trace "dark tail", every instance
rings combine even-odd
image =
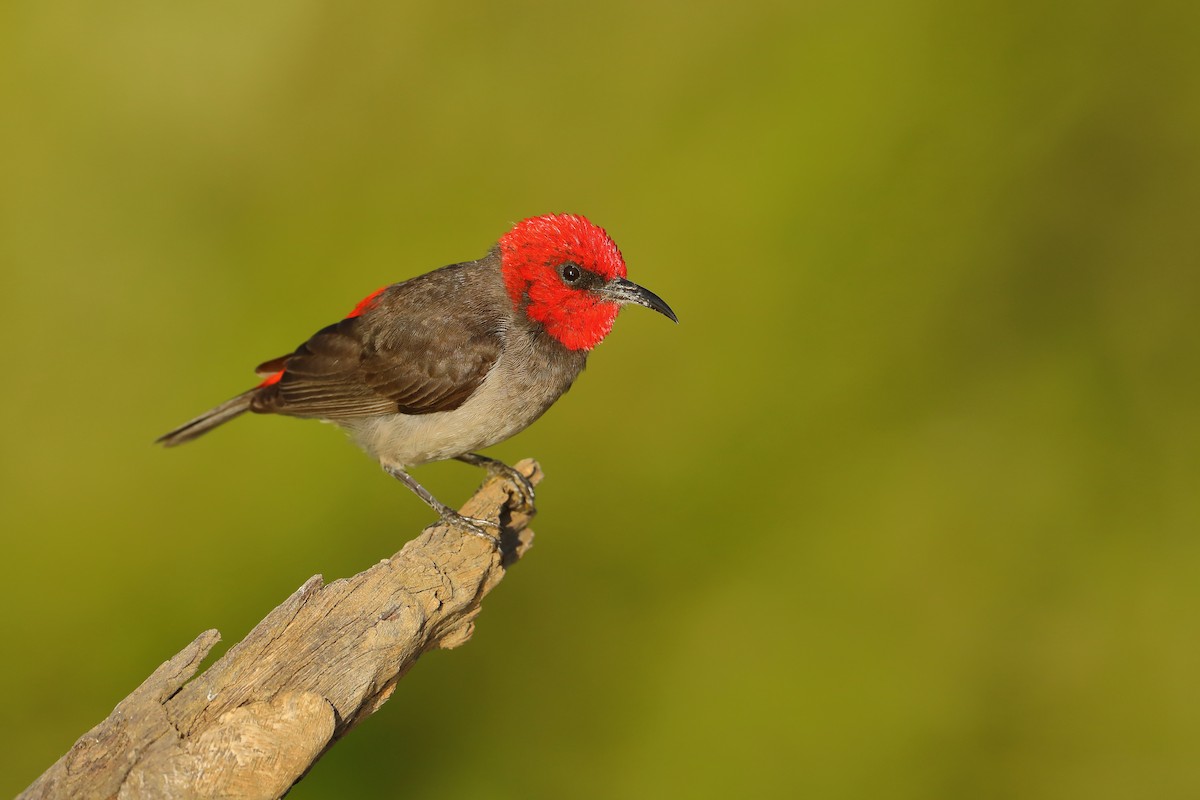
[[[256,387],[225,402],[154,440],[168,447],[175,446],[194,439],[214,428],[236,417],[249,410],[253,397],[257,391]]]

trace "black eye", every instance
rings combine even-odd
[[[568,262],[561,267],[561,276],[565,283],[573,283],[579,280],[582,275],[581,269],[575,264]]]

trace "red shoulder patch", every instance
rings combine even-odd
[[[279,370],[279,371],[269,376],[259,384],[257,388],[262,388],[270,386],[279,382],[283,377],[285,370]]]
[[[385,286],[378,289],[359,302],[347,316],[347,318],[351,318],[359,316],[375,306],[381,294],[387,290],[388,286]]]

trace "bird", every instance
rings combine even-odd
[[[632,304],[651,309],[678,323],[676,313],[658,295],[629,280],[623,254],[606,231],[579,214],[548,214],[520,220],[481,259],[448,265],[374,291],[355,306],[346,317],[317,331],[289,354],[261,363],[255,370],[260,383],[156,439],[167,448],[188,442],[247,412],[317,419],[339,425],[365,452],[456,529],[499,545],[496,522],[462,515],[437,499],[410,475],[411,468],[452,458],[512,480],[522,508],[533,511],[534,494],[532,484],[516,469],[477,452],[525,430],[571,387],[585,365],[589,354],[610,332],[621,307]]]

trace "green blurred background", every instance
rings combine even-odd
[[[668,2],[433,4],[70,2],[19,0],[0,6],[0,295],[5,377],[0,514],[5,550],[1,795],[19,792],[158,665],[207,627],[219,627],[228,646],[310,575],[349,576],[396,550],[431,514],[330,427],[284,419],[248,419],[173,453],[150,446],[154,436],[251,384],[253,365],[290,349],[377,286],[483,253],[513,220],[548,211],[583,212],[612,232],[637,279],[670,301],[683,324],[627,310],[570,395],[527,433],[490,451],[508,460],[532,454],[545,466],[536,548],[489,599],[470,645],[424,658],[385,708],[335,748],[290,797],[608,798],[613,797],[1200,797],[1200,334],[1200,5],[1168,2]],[[475,470],[449,463],[417,472],[440,497],[459,503],[479,481]]]

